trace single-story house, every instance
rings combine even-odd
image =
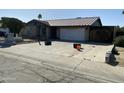
[[[20,35],[24,38],[33,38],[35,39],[39,37],[43,40],[46,39],[62,40],[67,41],[111,41],[113,40],[113,36],[114,26],[103,26],[101,21],[100,17],[87,17],[83,18],[79,17],[78,18],[64,19],[46,20],[35,20],[35,19],[28,22],[25,27],[21,30]]]

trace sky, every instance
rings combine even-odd
[[[72,18],[81,17],[100,17],[103,25],[117,26],[118,25],[122,27],[123,25],[124,27],[124,14],[122,14],[122,9],[0,9],[0,17],[14,17],[19,19],[23,21],[23,22],[27,22],[33,19],[37,19],[38,14],[42,14],[42,18],[43,20],[56,19]]]

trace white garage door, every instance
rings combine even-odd
[[[82,41],[86,41],[86,32],[84,28],[61,28],[60,31],[60,39],[63,40],[69,40]]]

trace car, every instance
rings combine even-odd
[[[2,37],[6,37],[6,32],[4,32],[0,31],[0,36]]]

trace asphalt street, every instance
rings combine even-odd
[[[32,64],[23,60],[16,58],[18,59],[14,58],[11,58],[4,55],[0,54],[0,82],[3,83],[85,83],[100,82],[98,81],[87,78],[87,76],[81,75],[76,74],[76,73],[65,70],[62,70],[57,68],[53,66],[50,66],[42,64],[40,65],[36,64]]]

